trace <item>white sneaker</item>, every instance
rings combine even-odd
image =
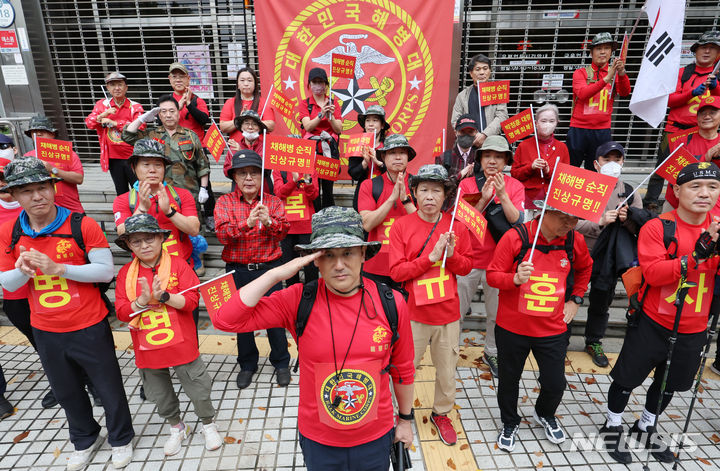
[[[112,447],[112,463],[115,469],[119,469],[123,468],[129,464],[132,458],[133,450],[132,443],[128,443],[127,445],[122,446]]]
[[[177,454],[181,449],[183,441],[188,438],[190,432],[190,428],[187,424],[183,426],[185,427],[181,428],[171,426],[171,432],[170,436],[166,442],[164,446],[164,452],[166,456],[171,456]]]
[[[99,434],[96,440],[89,448],[82,450],[75,450],[71,455],[67,462],[66,469],[68,471],[78,471],[84,469],[90,462],[96,450],[101,446],[105,439],[105,437]]]
[[[209,424],[202,424],[202,432],[204,436],[205,442],[205,448],[210,451],[218,449],[222,445],[223,441],[218,432],[217,426],[214,422]]]

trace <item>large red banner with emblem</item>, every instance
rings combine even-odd
[[[389,133],[404,133],[414,148],[421,151],[409,166],[409,172],[416,173],[419,167],[432,161],[431,151],[436,136],[447,119],[447,100],[455,98],[449,96],[452,47],[454,0],[438,0],[429,7],[427,3],[414,0],[256,0],[255,7],[261,81],[265,84],[269,82],[296,103],[304,102],[309,93],[307,79],[309,69],[322,67],[329,75],[333,53],[356,57],[355,73],[353,78],[332,77],[331,89],[340,101],[344,135],[363,132],[357,122],[357,112],[364,113],[372,104],[383,105],[390,128]],[[275,133],[283,135],[302,133],[296,108],[293,119],[284,118],[277,121]]]
[[[611,195],[619,179],[560,162],[557,167],[555,176],[551,184],[551,189],[547,199],[547,204],[554,208],[593,222],[598,223],[605,209]]]

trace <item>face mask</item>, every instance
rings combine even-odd
[[[4,149],[0,150],[0,158],[2,158],[8,160],[12,160],[14,157],[14,149],[11,147],[6,148],[8,149]]]
[[[325,93],[326,85],[324,84],[319,84],[311,83],[310,87],[313,94],[316,95],[321,95]]]
[[[555,132],[554,131],[556,127],[556,123],[541,122],[537,124],[538,132],[539,135],[544,136],[548,136]]]
[[[460,148],[467,149],[471,147],[474,141],[474,136],[466,135],[467,134],[462,134],[457,137],[457,143]]]
[[[603,165],[600,169],[600,173],[612,177],[617,178],[621,175],[622,167],[619,163],[612,161]]]
[[[245,139],[250,140],[250,141],[255,140],[259,137],[259,133],[257,132],[252,132],[252,133],[245,131],[243,131],[242,134]]]

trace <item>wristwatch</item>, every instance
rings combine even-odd
[[[170,211],[164,215],[168,218],[170,218],[173,216],[177,213],[177,210],[173,207],[171,207]]]
[[[572,297],[571,295],[569,300],[574,302],[575,303],[579,306],[580,306],[583,304],[584,300],[584,298],[580,296],[574,295]]]
[[[52,174],[54,175],[58,175],[59,173],[59,169],[57,167],[53,167],[51,171]]]
[[[414,408],[411,408],[410,413],[408,414],[402,414],[402,413],[398,411],[398,417],[401,419],[406,421],[410,421],[414,419]]]
[[[409,203],[412,202],[412,199],[410,195],[406,195],[406,198],[400,202],[404,205]]]
[[[164,303],[166,303],[170,298],[170,293],[166,292],[168,291],[162,291],[164,292],[160,295],[159,302]]]

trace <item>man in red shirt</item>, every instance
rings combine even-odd
[[[610,33],[603,32],[595,35],[590,45],[592,64],[575,70],[573,77],[573,109],[567,136],[567,145],[572,165],[583,166],[589,170],[594,170],[595,151],[600,144],[611,140],[611,118],[615,96],[628,96],[631,92],[630,82],[625,70],[625,64],[618,58],[609,65],[612,53],[618,47]],[[613,81],[614,88],[611,93]]]
[[[136,180],[135,176],[127,162],[128,157],[132,154],[132,147],[123,141],[121,134],[123,128],[144,113],[142,105],[127,98],[126,94],[128,89],[126,76],[118,72],[113,72],[106,75],[105,80],[106,87],[111,96],[97,101],[90,115],[84,120],[87,128],[96,130],[100,146],[100,159],[102,171],[110,171],[117,195],[127,192]]]
[[[407,305],[397,292],[391,301],[395,304],[396,329],[390,322],[377,283],[361,276],[362,263],[379,251],[379,242],[364,242],[360,215],[351,208],[330,207],[313,215],[311,243],[295,247],[308,254],[272,269],[239,290],[217,313],[213,321],[216,328],[232,332],[277,327],[288,329],[296,339],[300,356],[300,397],[298,409],[298,426],[305,465],[311,471],[362,469],[385,470],[389,469],[389,453],[392,442],[403,442],[406,448],[412,444],[413,396],[413,345]],[[302,285],[296,284],[267,296],[263,294],[293,276],[308,263],[315,263],[320,273],[310,313],[301,327],[298,317],[298,307],[306,292]],[[398,421],[394,428],[393,391],[398,405]],[[391,393],[390,377],[394,383]]]
[[[394,223],[401,217],[414,212],[416,208],[411,196],[408,182],[407,165],[417,155],[403,134],[394,134],[386,138],[384,148],[376,150],[386,169],[384,174],[365,180],[361,183],[358,198],[358,210],[363,219],[363,228],[368,234],[368,240],[381,242],[380,252],[374,257],[366,262],[363,268],[364,276],[393,287],[399,288],[398,284],[394,282],[390,276],[389,260],[390,246],[390,232]]]
[[[460,315],[456,276],[469,274],[472,265],[470,235],[464,226],[460,225],[453,231],[451,227],[451,214],[441,212],[445,199],[456,190],[443,165],[424,165],[410,181],[417,203],[417,211],[401,218],[392,226],[390,233],[390,274],[393,280],[404,283],[409,293],[408,304],[410,310],[415,352],[415,368],[419,365],[428,345],[436,371],[433,410],[430,419],[437,429],[439,437],[447,445],[453,445],[458,439],[448,414],[454,409],[456,388],[455,373],[457,364],[460,327]]]
[[[711,74],[715,64],[720,56],[720,33],[714,30],[703,33],[697,41],[690,47],[695,56],[695,62],[679,69],[676,89],[668,98],[668,105],[670,109],[661,142],[658,151],[656,167],[668,156],[670,151],[668,137],[672,134],[684,131],[696,127],[699,103],[708,96],[720,97],[720,89],[717,85],[717,78]],[[646,207],[651,204],[656,204],[662,188],[663,180],[659,175],[653,174],[649,181],[644,203]]]
[[[89,217],[78,218],[67,209],[54,203],[54,179],[40,160],[33,158],[15,160],[7,165],[4,171],[7,184],[2,191],[9,191],[23,208],[19,218],[21,234],[15,241],[13,236],[15,221],[7,221],[0,229],[0,244],[7,249],[0,253],[0,282],[6,290],[15,291],[28,284],[33,335],[44,370],[55,396],[67,416],[70,440],[76,449],[68,459],[67,470],[82,470],[91,460],[95,451],[104,441],[100,426],[93,417],[93,410],[85,390],[83,375],[87,374],[103,403],[113,464],[117,468],[125,467],[132,458],[132,440],[134,433],[111,330],[107,320],[108,310],[96,283],[109,283],[114,275],[112,256],[107,241],[99,225]],[[79,223],[83,246],[71,235]]]
[[[499,242],[487,270],[488,283],[499,289],[499,305],[495,334],[498,350],[499,377],[497,395],[503,427],[497,439],[497,447],[510,453],[514,449],[521,418],[517,409],[519,383],[526,360],[531,350],[540,370],[540,393],[534,408],[534,421],[543,427],[546,438],[557,445],[566,439],[565,433],[555,416],[566,386],[565,361],[570,332],[568,325],[576,315],[591,277],[592,261],[582,235],[574,231],[579,218],[547,206],[541,225],[538,218],[509,230]],[[530,248],[537,233],[537,245],[534,251]],[[544,202],[536,200],[535,205],[542,209]]]
[[[613,380],[608,391],[607,420],[599,432],[604,435],[605,445],[612,458],[626,465],[633,460],[625,442],[622,415],[633,391],[654,369],[654,380],[648,389],[644,410],[640,419],[636,421],[630,431],[636,440],[645,446],[658,461],[672,463],[675,457],[669,446],[656,431],[658,404],[662,414],[675,393],[689,390],[700,365],[702,349],[705,345],[709,313],[719,260],[715,253],[719,225],[709,214],[720,194],[720,169],[712,162],[692,163],[682,169],[673,188],[679,200],[678,208],[646,223],[640,230],[638,241],[638,260],[645,281],[637,295],[642,307],[630,321],[622,348],[611,374]],[[680,316],[678,333],[665,385],[661,386],[665,372],[669,341],[677,314]],[[695,284],[680,303],[682,310],[679,315],[674,303],[682,278]],[[672,241],[664,241],[665,226],[668,220],[674,228]]]
[[[276,196],[266,193],[261,196],[262,158],[253,150],[242,150],[235,153],[228,175],[236,184],[235,190],[219,197],[215,211],[216,233],[219,242],[223,244],[222,258],[226,265],[226,272],[234,271],[235,286],[243,286],[258,278],[271,269],[281,265],[282,252],[280,243],[290,228],[281,199]],[[239,389],[247,388],[251,384],[252,376],[258,368],[259,355],[253,332],[237,333],[238,362],[240,369],[236,381]],[[286,334],[284,328],[268,328],[267,334],[271,349],[269,359],[275,369],[277,384],[287,386],[290,382],[289,359]],[[270,287],[266,294],[282,289],[281,282]]]

